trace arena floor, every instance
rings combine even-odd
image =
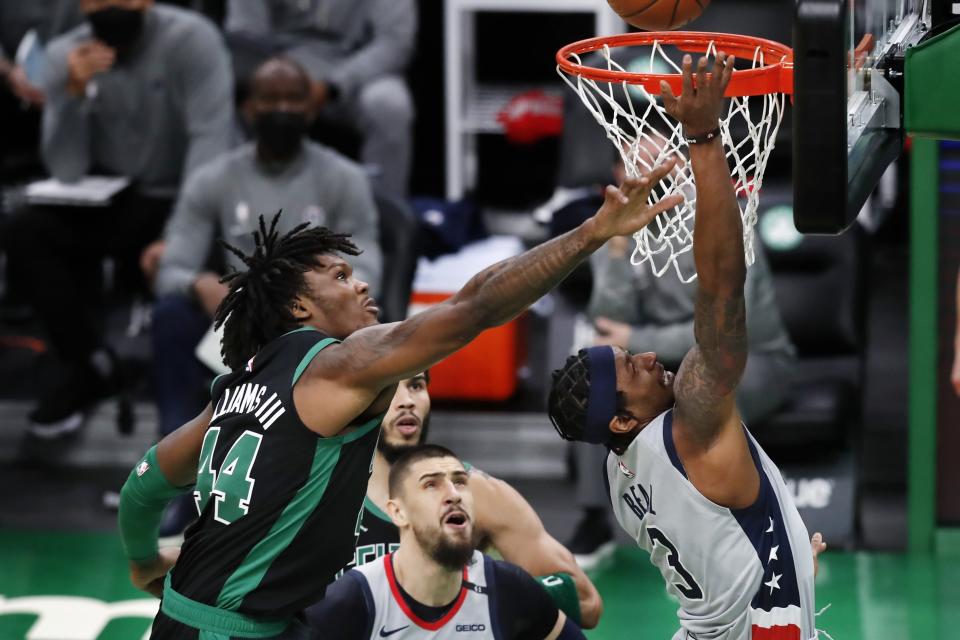
[[[100,532],[70,533],[7,530],[0,533],[0,640],[125,640],[141,638],[157,605],[130,586],[116,534]],[[926,640],[960,638],[960,555],[913,557],[893,554],[832,552],[822,556],[817,594],[818,607],[831,606],[817,618],[817,624],[835,640]],[[667,640],[677,628],[674,605],[665,593],[662,580],[639,550],[624,547],[593,576],[606,604],[601,626],[587,635],[595,640],[650,639]],[[108,609],[104,604],[126,602]],[[49,612],[45,618],[37,618],[40,611]]]

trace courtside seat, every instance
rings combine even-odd
[[[792,210],[788,207],[768,207],[761,215],[757,233],[765,245],[784,322],[798,352],[796,373],[787,402],[772,417],[760,424],[751,425],[751,430],[765,447],[778,448],[815,444],[833,444],[845,442],[857,431],[861,416],[864,336],[864,277],[861,254],[862,234],[856,225],[841,236],[801,236],[792,227]]]

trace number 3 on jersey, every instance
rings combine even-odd
[[[676,573],[680,581],[672,583],[685,598],[692,600],[703,600],[702,588],[682,564],[676,547],[662,531],[650,525],[647,529],[647,534],[654,549],[651,553],[655,552],[658,545],[665,549],[667,554],[666,559],[668,564]]]
[[[247,514],[255,482],[251,474],[262,440],[262,435],[249,431],[244,431],[228,451],[218,471],[213,469],[213,458],[221,427],[211,427],[206,433],[202,446],[194,495],[198,510],[201,514],[211,496],[215,497],[214,510],[214,520],[228,525]]]

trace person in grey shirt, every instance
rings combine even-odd
[[[594,282],[587,313],[595,329],[593,344],[619,346],[633,353],[654,351],[664,366],[675,371],[686,353],[694,344],[694,321],[696,282],[682,283],[673,268],[660,278],[654,276],[648,265],[632,266],[630,258],[633,248],[632,238],[613,238],[605,248],[593,254],[591,264]],[[755,243],[755,263],[748,269],[744,294],[749,325],[748,364],[737,391],[738,409],[746,424],[759,424],[783,404],[790,385],[796,354],[777,305],[770,271],[760,241]],[[570,542],[571,550],[585,569],[593,566],[612,550],[612,530],[608,521],[609,500],[600,475],[595,472],[607,455],[604,447],[577,442],[575,449],[578,465],[577,500],[584,513]],[[695,273],[693,251],[688,251],[678,258],[682,273]]]
[[[10,261],[30,277],[30,302],[46,330],[55,352],[65,366],[61,379],[46,390],[31,417],[33,435],[50,439],[81,428],[87,408],[115,392],[123,379],[104,339],[98,314],[103,258],[112,257],[120,272],[135,272],[140,251],[159,236],[182,176],[228,149],[233,133],[231,72],[228,52],[214,25],[198,14],[172,7],[154,6],[151,0],[78,0],[86,22],[51,42],[47,50],[47,67],[44,75],[46,102],[43,119],[42,154],[52,176],[68,183],[93,173],[130,177],[134,185],[113,198],[109,206],[92,208],[32,206],[14,217],[4,235]]]
[[[207,381],[211,374],[194,356],[196,346],[211,325],[213,314],[228,291],[218,273],[208,269],[215,239],[219,238],[242,251],[251,252],[258,217],[282,210],[278,230],[283,233],[304,222],[350,234],[363,253],[351,259],[356,278],[369,283],[371,295],[378,294],[382,268],[378,232],[378,216],[368,179],[361,167],[331,150],[304,139],[311,115],[310,78],[296,62],[276,57],[262,64],[254,75],[245,114],[256,134],[256,141],[222,155],[198,169],[187,180],[161,241],[145,251],[142,262],[149,275],[156,271],[153,287],[158,298],[153,311],[153,380],[162,436],[173,431],[199,412],[209,400]],[[178,533],[195,512],[189,499],[171,509],[163,527],[164,534]],[[245,268],[233,254],[223,249],[216,256],[230,268]]]
[[[35,32],[40,48],[54,37],[81,23],[82,17],[76,0],[34,0],[27,2],[20,0],[0,0],[0,77],[7,85],[15,96],[25,104],[38,107],[43,105],[45,97],[37,78],[30,78],[26,71],[16,58],[20,46],[26,34],[31,30]]]
[[[43,123],[43,154],[52,176],[65,181],[75,180],[96,169],[136,179],[142,192],[174,197],[182,178],[231,146],[233,134],[231,71],[229,55],[215,26],[197,13],[166,6],[153,6],[152,0],[78,0],[89,22],[50,43],[45,83],[49,101]]]
[[[228,0],[225,27],[240,77],[245,77],[242,67],[269,54],[283,53],[301,63],[311,76],[313,96],[318,108],[318,124],[325,127],[349,125],[363,137],[360,160],[374,171],[374,185],[385,194],[402,198],[407,193],[412,151],[413,104],[403,73],[412,56],[417,28],[417,6],[414,0]]]

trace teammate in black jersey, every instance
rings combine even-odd
[[[475,550],[474,503],[471,487],[475,478],[451,451],[436,445],[421,445],[403,453],[390,469],[387,511],[400,530],[400,545],[396,552],[348,572],[328,589],[327,597],[309,610],[308,617],[318,640],[355,640],[393,637],[397,640],[414,640],[422,638],[494,638],[506,640],[576,639],[585,637],[547,595],[538,582],[520,568],[507,562],[494,560]]]
[[[494,548],[503,558],[537,577],[565,613],[585,629],[595,627],[602,612],[602,601],[595,587],[579,567],[570,552],[547,532],[535,511],[520,494],[507,483],[466,464],[471,475],[470,482],[475,512],[473,522],[477,547],[482,550]],[[430,417],[429,371],[400,382],[391,405],[384,418],[367,492],[353,566],[362,566],[396,550],[400,539],[399,531],[387,514],[388,482],[391,466],[399,457],[425,440]]]
[[[351,266],[342,256],[360,252],[344,235],[302,225],[283,236],[261,218],[252,255],[231,248],[247,269],[226,276],[230,291],[219,307],[215,323],[224,327],[223,356],[232,372],[214,383],[211,403],[201,414],[153,447],[131,473],[121,493],[119,527],[135,585],[163,597],[152,638],[297,638],[296,613],[322,597],[326,586],[351,559],[380,419],[394,396],[396,384],[463,347],[484,330],[510,321],[564,278],[575,267],[615,235],[630,235],[682,200],[678,194],[647,205],[650,189],[672,169],[671,160],[643,177],[609,189],[598,213],[574,230],[476,274],[456,295],[402,322],[380,325],[366,284],[353,278]],[[158,553],[156,535],[162,509],[172,497],[194,487],[199,520],[187,530],[182,550]]]

